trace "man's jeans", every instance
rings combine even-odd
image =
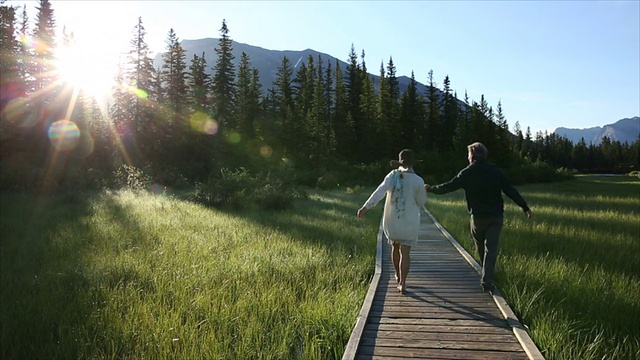
[[[476,243],[476,247],[482,267],[481,282],[482,286],[492,287],[495,268],[498,252],[499,239],[503,224],[503,218],[486,218],[476,219],[471,214],[470,224],[471,234]]]

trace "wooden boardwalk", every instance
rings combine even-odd
[[[345,349],[343,360],[360,359],[404,359],[408,358],[443,359],[544,359],[497,289],[493,294],[483,293],[480,289],[479,265],[436,220],[426,209],[421,218],[421,227],[418,243],[411,251],[411,268],[407,281],[407,292],[401,295],[396,288],[393,266],[390,257],[390,248],[383,233],[379,230],[376,271],[350,339]]]

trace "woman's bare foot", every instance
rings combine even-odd
[[[397,288],[400,293],[404,294],[406,291],[406,285],[398,285]]]
[[[396,272],[395,276],[395,280],[398,284],[400,281],[400,279],[398,274]]]

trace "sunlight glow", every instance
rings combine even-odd
[[[83,44],[75,42],[71,44],[60,46],[57,53],[57,59],[56,63],[60,78],[64,82],[68,83],[72,86],[81,89],[86,94],[94,97],[100,101],[107,96],[113,87],[115,74],[115,67],[113,63],[106,63],[100,54],[100,45],[93,42]]]

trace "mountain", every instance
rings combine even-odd
[[[588,145],[591,144],[598,146],[601,142],[603,137],[606,136],[613,141],[627,142],[631,144],[638,140],[640,133],[640,117],[637,116],[632,118],[626,118],[619,120],[612,124],[605,125],[602,127],[594,127],[583,129],[566,128],[562,127],[555,129],[554,133],[565,137],[575,144],[579,142],[582,137]]]
[[[259,47],[232,41],[234,64],[237,70],[242,52],[247,54],[251,63],[251,67],[258,69],[264,92],[273,87],[273,83],[277,76],[277,70],[285,56],[295,65],[294,76],[300,63],[306,63],[310,54],[314,57],[314,65],[318,65],[318,55],[322,57],[323,66],[326,70],[327,62],[331,62],[332,72],[336,67],[337,59],[343,72],[347,70],[347,63],[330,55],[310,49],[300,51],[290,50],[270,50]],[[208,74],[214,74],[212,69],[215,65],[217,57],[214,49],[219,46],[219,38],[205,38],[194,40],[182,40],[181,45],[185,51],[187,67],[191,64],[194,55],[202,56],[204,51],[207,66]],[[410,78],[406,76],[397,76],[400,90],[400,94],[404,92],[410,82]],[[417,82],[417,90],[419,94],[426,94],[427,88],[424,84]],[[154,59],[154,65],[157,69],[163,64],[160,52]],[[366,68],[379,70],[380,63],[368,63]],[[379,82],[379,75],[371,74],[376,90]],[[386,69],[388,60],[384,64]],[[439,88],[437,93],[441,95]]]

